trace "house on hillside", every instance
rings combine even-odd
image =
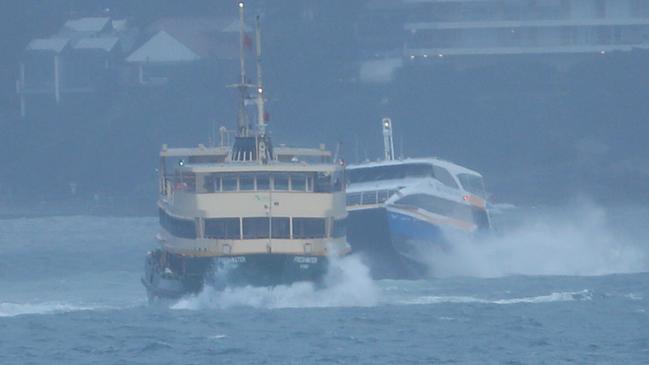
[[[238,61],[239,53],[239,27],[238,20],[234,18],[165,18],[157,21],[147,28],[148,39],[125,58],[130,68],[130,81],[131,85],[148,86],[164,85],[172,81],[198,79],[204,77],[204,72],[212,72],[221,69],[230,68]],[[246,26],[246,32],[251,30]]]
[[[20,60],[17,90],[20,100],[21,115],[26,116],[28,101],[53,100],[57,105],[63,99],[81,94],[92,94],[114,87],[114,80],[119,79],[120,65],[125,54],[132,50],[138,31],[130,26],[126,20],[113,20],[108,17],[87,17],[66,21],[57,33],[44,38],[33,39],[27,45]]]
[[[476,65],[493,62],[498,59],[529,56],[545,60],[560,67],[564,67],[581,58],[608,54],[612,52],[625,52],[649,49],[649,0],[546,0],[540,1],[510,0],[368,0],[356,23],[356,36],[359,43],[367,45],[365,52],[366,62],[361,65],[361,77],[371,81],[377,72],[364,72],[364,70],[380,70],[384,73],[394,70],[389,65],[429,64],[451,60],[459,64]],[[382,80],[388,79],[379,77],[373,79]]]

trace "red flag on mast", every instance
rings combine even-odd
[[[252,41],[251,37],[250,37],[246,34],[244,34],[244,36],[243,43],[245,48],[251,49],[252,47]]]

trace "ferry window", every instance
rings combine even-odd
[[[344,237],[346,234],[346,220],[344,217],[343,219],[335,220],[334,223],[333,233],[333,237],[336,238]]]
[[[289,189],[289,179],[287,175],[276,175],[274,176],[273,177],[273,189],[276,190],[280,190],[284,191]]]
[[[209,219],[205,219],[205,234],[204,234],[206,238],[221,239],[240,239],[240,218],[211,218]]]
[[[253,217],[249,218],[243,218],[243,238],[246,239],[269,238],[269,219],[266,217]]]
[[[254,190],[254,176],[250,175],[241,175],[239,178],[239,190],[250,191],[250,190]]]
[[[465,190],[471,193],[484,198],[486,195],[482,178],[479,176],[470,174],[462,173],[463,174],[458,174],[458,178],[461,184]]]
[[[325,218],[293,218],[293,238],[323,238],[326,236],[325,231]]]
[[[221,178],[217,175],[211,174],[213,175],[209,175],[205,176],[203,185],[204,187],[204,191],[208,193],[217,192],[221,190],[220,187]]]
[[[317,173],[316,176],[315,184],[314,189],[315,192],[331,192],[332,188],[331,183],[331,177],[329,174],[323,173]]]
[[[173,217],[169,215],[163,210],[159,208],[159,213],[160,225],[172,235],[181,238],[196,239],[196,234],[195,221],[192,219],[182,219]]]
[[[433,168],[435,178],[445,185],[454,188],[459,188],[459,187],[456,182],[448,171],[444,168],[435,165]]]
[[[267,175],[261,175],[256,177],[256,186],[257,190],[269,190],[270,186],[270,177]]]
[[[274,217],[270,220],[272,220],[272,238],[281,238],[286,239],[290,238],[290,218],[286,217]]]
[[[291,175],[291,190],[296,191],[305,191],[306,189],[306,176],[302,175]]]
[[[237,177],[235,176],[224,176],[222,179],[222,190],[225,191],[236,191],[237,189]]]
[[[308,192],[312,192],[313,190],[313,177],[311,176],[307,176],[306,179],[306,189]]]

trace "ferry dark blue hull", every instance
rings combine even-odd
[[[178,255],[160,250],[156,250],[147,255],[145,267],[145,274],[142,280],[150,299],[161,298],[175,299],[185,295],[199,293],[207,284],[216,288],[223,288],[227,286],[264,286],[287,285],[295,282],[306,281],[320,283],[326,274],[328,267],[328,258],[323,256],[312,256],[285,254],[254,254],[224,257],[191,257]]]

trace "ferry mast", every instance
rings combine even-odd
[[[257,85],[249,84],[246,76],[245,63],[245,54],[246,40],[244,16],[244,11],[245,5],[243,1],[238,2],[240,22],[240,78],[239,83],[233,86],[238,88],[240,93],[240,99],[238,120],[237,127],[237,135],[232,149],[231,160],[236,161],[255,161],[262,164],[266,164],[273,159],[272,146],[269,134],[267,133],[266,118],[264,103],[264,92],[262,76],[261,59],[261,36],[259,15],[256,19],[256,55]],[[257,109],[258,119],[256,128],[253,130],[249,122],[246,108],[247,102],[252,100],[256,103]],[[255,88],[256,96],[254,99],[249,96],[249,90]]]

